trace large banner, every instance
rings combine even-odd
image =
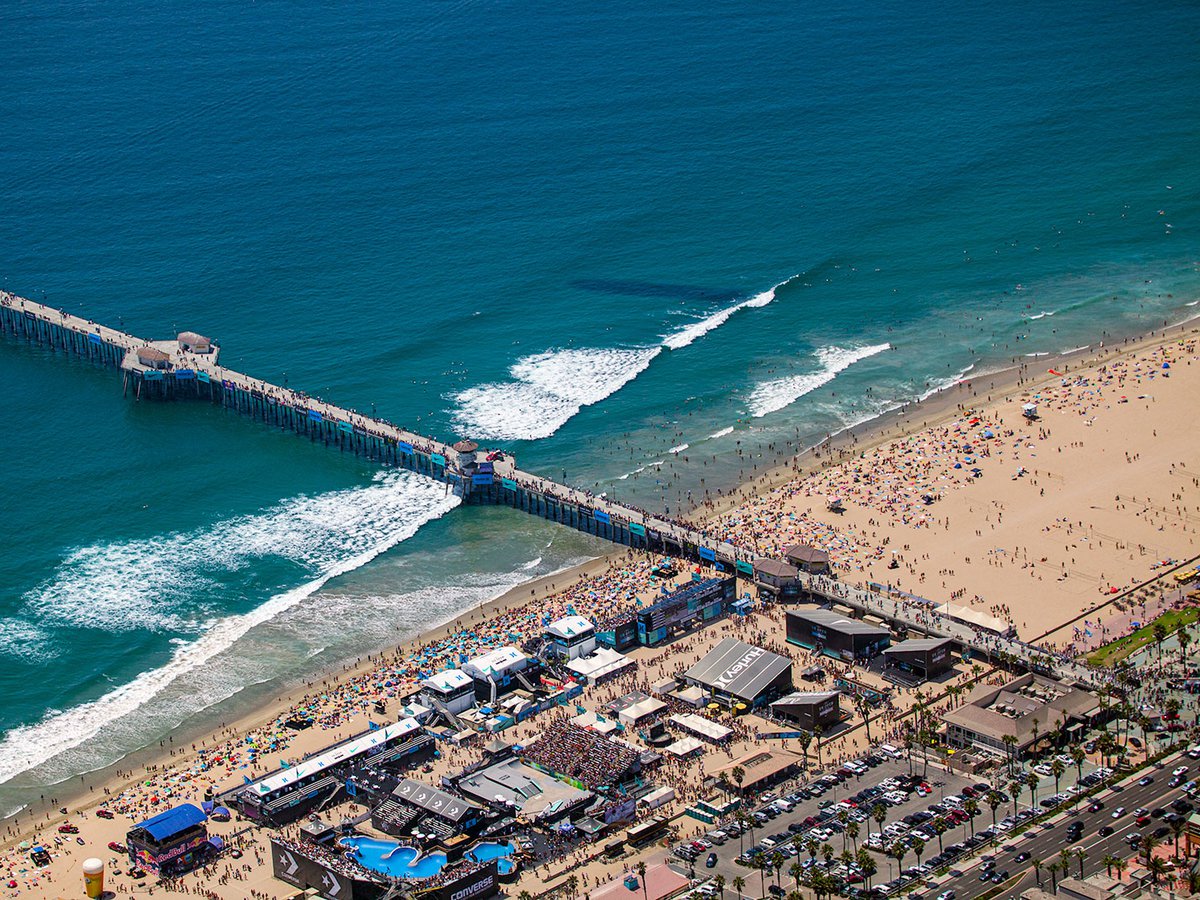
[[[273,837],[271,844],[273,871],[274,877],[302,889],[313,888],[328,900],[369,900],[380,895],[384,886],[367,881],[361,881],[334,869],[325,863],[308,855],[299,849],[279,843]],[[331,848],[327,851],[331,856],[339,852]]]
[[[497,873],[497,862],[493,860],[483,867],[460,878],[440,885],[436,888],[428,891],[420,891],[419,896],[424,900],[487,900],[499,892]]]

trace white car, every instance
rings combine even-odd
[[[1188,772],[1188,766],[1182,765],[1173,770],[1172,774],[1175,776],[1180,776]]]

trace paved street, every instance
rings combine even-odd
[[[1149,771],[1155,782],[1146,786],[1139,785],[1136,779],[1126,786],[1104,791],[1098,796],[1105,808],[1093,814],[1086,805],[1047,826],[1037,826],[1016,839],[970,861],[970,868],[961,864],[951,871],[962,871],[961,875],[944,880],[935,888],[926,890],[924,895],[932,897],[947,889],[954,889],[959,900],[981,894],[983,886],[979,879],[981,861],[989,857],[995,860],[997,870],[1007,870],[1012,877],[1025,870],[1026,875],[1016,886],[1008,889],[1002,896],[1015,898],[1024,890],[1037,884],[1031,865],[1033,858],[1048,863],[1058,860],[1061,849],[1081,847],[1087,854],[1083,868],[1085,875],[1105,871],[1102,859],[1110,853],[1125,858],[1130,852],[1125,836],[1132,832],[1147,834],[1164,825],[1161,819],[1154,818],[1145,826],[1136,826],[1133,811],[1141,806],[1151,810],[1165,806],[1183,795],[1180,787],[1169,787],[1172,769],[1181,764],[1188,764],[1193,778],[1198,770],[1197,763],[1177,754],[1167,759],[1162,768]],[[1083,821],[1082,838],[1073,842],[1067,840],[1067,828],[1075,820]],[[1112,836],[1102,837],[1097,832],[1106,825],[1114,829]],[[1071,859],[1071,876],[1079,877],[1078,860]],[[1030,853],[1030,859],[1022,863],[1014,862],[1019,853]],[[1111,814],[1119,807],[1125,807],[1125,813],[1115,820]],[[1042,881],[1049,886],[1049,875],[1043,870]],[[1168,836],[1163,843],[1174,839]]]

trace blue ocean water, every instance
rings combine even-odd
[[[7,8],[0,169],[0,274],[5,288],[155,339],[187,327],[219,338],[225,363],[443,437],[466,433],[515,451],[524,467],[674,509],[692,492],[732,484],[767,445],[805,444],[963,376],[1184,319],[1198,295],[1200,25],[1189,3],[1042,4],[1035,8],[837,4],[606,4],[600,10],[545,3],[23,3]],[[115,373],[3,340],[5,487],[0,506],[0,815],[52,784],[158,741],[172,726],[220,720],[316,670],[379,648],[535,576],[603,551],[600,544],[506,510],[458,510],[441,487],[342,456],[203,405],[137,403],[122,397]]]

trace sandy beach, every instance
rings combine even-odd
[[[1152,611],[1159,592],[1150,588],[1116,607],[1110,599],[1199,553],[1200,463],[1194,456],[1193,409],[1200,383],[1195,329],[1179,329],[1061,358],[1042,357],[967,381],[858,429],[853,429],[693,511],[709,532],[772,557],[794,542],[809,543],[828,550],[842,581],[865,586],[873,583],[939,602],[955,601],[1013,621],[1023,639],[1043,638],[1050,649],[1073,654],[1109,640]],[[541,618],[573,610],[595,619],[658,593],[648,554],[619,550],[576,568],[524,584],[412,641],[337,671],[321,673],[295,691],[201,736],[172,739],[165,747],[65,786],[7,824],[1,860],[12,897],[54,896],[78,890],[78,863],[87,856],[115,857],[107,843],[122,841],[129,825],[179,800],[198,799],[208,785],[222,790],[368,727],[376,700],[386,701],[390,715],[424,669],[439,668],[462,652],[485,649],[540,630]],[[583,702],[593,711],[619,692],[680,670],[730,633],[801,659],[797,648],[784,646],[781,611],[768,608],[744,619],[724,621],[659,649],[637,649],[638,673],[585,694]],[[271,879],[261,831],[240,836],[246,855],[203,881],[217,897],[284,896],[288,889]],[[677,766],[670,774],[692,800],[715,765],[713,753]],[[35,873],[18,841],[52,845],[53,865]],[[756,745],[754,717],[746,717],[727,755],[732,758]],[[435,776],[475,759],[478,751],[459,748],[439,759]],[[505,733],[518,741],[535,735],[546,723],[539,716]],[[312,716],[318,726],[295,733],[281,723],[297,711]],[[848,751],[865,738],[856,732],[827,748],[831,754]],[[117,877],[120,893],[132,896],[151,890]],[[55,831],[67,819],[79,828],[81,842]],[[1021,407],[1036,402],[1038,419],[1026,421]],[[845,503],[842,515],[826,509],[833,496]],[[230,837],[243,826],[234,821],[216,831]],[[93,815],[101,806],[116,814],[110,821]]]

